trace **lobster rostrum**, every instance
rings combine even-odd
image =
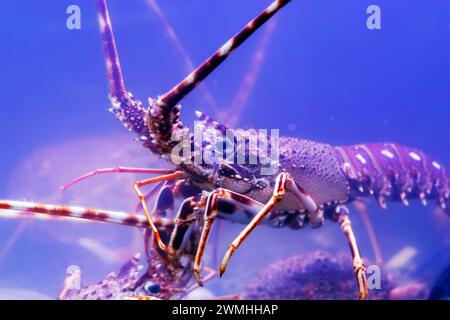
[[[263,161],[252,164],[235,164],[222,161],[196,163],[191,160],[195,155],[184,158],[171,169],[105,168],[91,172],[73,181],[64,188],[98,173],[111,172],[137,172],[163,175],[134,183],[134,187],[147,218],[148,225],[161,252],[176,256],[182,241],[193,225],[200,224],[202,228],[193,268],[197,282],[201,284],[200,274],[203,254],[214,221],[218,218],[247,224],[245,228],[230,245],[220,267],[220,276],[224,273],[232,255],[256,226],[261,223],[274,227],[287,227],[298,229],[306,225],[318,228],[326,218],[339,223],[350,246],[360,297],[365,298],[368,292],[365,275],[365,266],[361,257],[351,225],[347,204],[356,199],[373,195],[384,209],[387,200],[400,201],[407,205],[410,199],[420,199],[425,205],[429,199],[436,199],[441,208],[450,213],[450,187],[448,174],[441,165],[419,150],[391,143],[365,144],[353,146],[334,147],[330,145],[291,137],[280,137],[277,145],[270,143],[266,146],[273,150],[278,149],[279,159],[272,166],[276,168],[272,174],[262,174]],[[129,131],[134,132],[145,147],[164,158],[171,158],[179,142],[172,137],[187,136],[192,149],[198,146],[193,133],[180,122],[180,101],[196,87],[254,32],[291,0],[276,0],[188,76],[169,91],[155,99],[149,99],[149,107],[145,107],[141,102],[126,91],[107,6],[105,0],[97,0],[100,27],[105,53],[110,92],[111,111]],[[159,198],[173,199],[177,195],[186,199],[174,220],[172,233],[168,241],[163,240],[154,219],[162,209],[157,204],[151,214],[141,187],[159,182]],[[204,127],[222,133],[229,128],[198,112],[198,118]],[[200,153],[215,148],[213,141],[205,140],[200,145]],[[244,139],[250,134],[250,130],[241,130],[236,136]],[[250,154],[258,153],[258,150],[247,150]]]

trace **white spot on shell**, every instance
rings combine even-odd
[[[367,161],[361,154],[357,154],[356,156],[359,161],[363,164],[366,164],[367,162]]]
[[[436,169],[440,170],[441,169],[441,165],[438,163],[434,161],[433,160],[432,164]]]
[[[416,153],[414,152],[410,152],[409,155],[411,158],[417,161],[421,161],[422,160],[420,156]]]
[[[385,149],[381,151],[381,154],[391,159],[395,158],[394,157],[394,154],[388,150]]]

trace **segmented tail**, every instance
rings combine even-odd
[[[11,211],[18,211],[18,214],[22,216],[27,215],[42,215],[41,218],[47,216],[48,218],[57,217],[71,219],[82,219],[90,221],[97,221],[144,228],[149,228],[148,222],[145,216],[116,211],[102,210],[71,206],[44,204],[29,202],[6,200],[0,200],[0,216],[7,217],[13,217],[16,215]],[[173,223],[172,219],[158,217],[154,217],[154,222],[158,229],[160,228],[164,230],[173,228]]]
[[[370,195],[375,195],[381,207],[386,207],[386,199],[398,200],[409,206],[408,198],[419,199],[425,206],[428,199],[436,199],[441,208],[450,214],[450,181],[448,173],[438,162],[434,161],[422,151],[397,144],[389,143],[375,143],[350,146],[342,146],[337,148],[343,171],[349,180],[351,187],[351,196],[355,198]]]

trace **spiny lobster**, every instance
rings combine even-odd
[[[261,223],[277,228],[284,227],[298,229],[308,224],[315,228],[320,227],[325,219],[338,221],[350,246],[360,299],[366,298],[368,291],[365,275],[365,267],[358,248],[346,205],[359,198],[373,195],[382,207],[386,207],[386,200],[400,201],[408,205],[408,199],[420,199],[424,205],[428,199],[435,198],[443,209],[450,213],[450,187],[448,174],[441,165],[419,150],[391,143],[365,144],[346,147],[334,147],[326,144],[290,137],[281,137],[279,141],[279,160],[274,164],[276,171],[269,175],[262,174],[263,161],[253,164],[232,164],[221,161],[210,163],[194,163],[191,157],[186,157],[171,170],[127,168],[122,167],[101,169],[91,172],[71,182],[65,188],[97,173],[114,172],[137,172],[164,175],[134,183],[134,188],[145,212],[149,227],[160,250],[169,256],[176,256],[192,226],[198,223],[203,225],[193,268],[197,283],[202,284],[200,274],[203,254],[213,223],[218,218],[248,224],[230,245],[220,267],[220,276],[224,273],[232,255],[256,226]],[[291,0],[276,0],[200,66],[172,89],[156,99],[150,99],[148,108],[126,91],[107,6],[105,0],[97,0],[100,27],[105,52],[111,104],[111,111],[129,131],[133,131],[148,149],[164,158],[170,158],[179,143],[173,137],[187,134],[191,149],[198,147],[192,133],[180,121],[180,101],[196,87],[254,32]],[[167,245],[160,233],[155,215],[162,209],[156,206],[152,215],[149,210],[141,187],[157,182],[164,182],[158,196],[173,200],[174,196],[185,197],[184,202],[175,219],[172,233]],[[199,120],[205,128],[224,133],[227,127],[198,112]],[[211,141],[205,141],[200,146],[201,152],[216,148]],[[249,131],[238,133],[238,138],[246,138]]]

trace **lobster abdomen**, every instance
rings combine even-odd
[[[382,207],[386,207],[386,200],[401,200],[405,205],[409,204],[408,199],[420,199],[425,205],[428,199],[436,199],[439,205],[450,215],[450,180],[447,171],[437,162],[420,150],[393,143],[374,143],[349,146],[342,146],[336,147],[342,169],[349,181],[351,198],[363,197],[370,195],[374,195]]]

